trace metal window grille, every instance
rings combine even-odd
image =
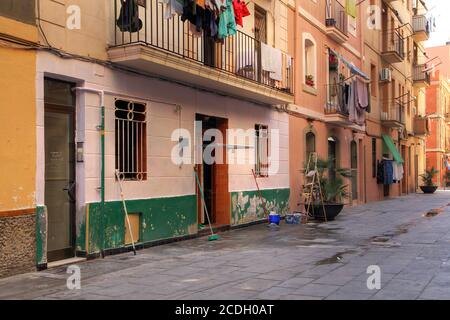
[[[141,103],[116,99],[115,104],[115,168],[119,171],[119,175],[122,180],[130,180],[141,181],[147,179],[146,142],[146,105]]]
[[[255,172],[257,176],[263,177],[268,177],[269,161],[269,143],[268,130],[268,126],[262,125],[255,125],[256,145],[256,157]]]

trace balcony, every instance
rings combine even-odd
[[[417,15],[413,16],[413,37],[414,41],[419,42],[421,42],[429,40],[430,34],[430,23],[428,19],[427,19],[425,15]]]
[[[389,63],[398,63],[403,61],[405,57],[405,49],[404,40],[398,32],[391,32],[393,33],[386,34],[383,40],[383,49],[381,54],[384,60],[385,60]]]
[[[414,120],[414,134],[417,136],[426,136],[430,134],[430,130],[429,119],[425,117],[417,116],[416,116]]]
[[[393,128],[401,128],[405,126],[405,116],[403,108],[400,104],[396,102],[397,103],[391,103],[384,107],[383,111],[381,113],[381,120],[382,124],[384,127]]]
[[[427,66],[423,64],[421,65],[415,65],[413,68],[413,76],[414,86],[421,88],[426,87],[430,85],[431,81],[430,73],[427,71]]]
[[[114,7],[115,19],[111,23],[113,27],[113,43],[108,50],[108,54],[112,62],[135,69],[167,79],[224,94],[246,99],[265,104],[285,104],[294,102],[293,91],[294,68],[293,59],[283,52],[279,52],[281,57],[281,73],[275,81],[271,73],[262,69],[262,43],[254,38],[244,33],[240,32],[219,42],[208,36],[204,30],[198,31],[187,19],[184,23],[177,14],[169,19],[165,18],[165,6],[162,0],[140,0],[136,16],[124,18],[121,14],[121,0],[114,0]]]
[[[341,89],[343,90],[340,85],[328,85],[328,101],[325,107],[325,122],[330,124],[344,126],[348,126],[353,124],[349,119],[349,112],[346,107],[342,106],[342,103],[339,98],[339,93]]]
[[[344,43],[349,39],[348,32],[348,17],[345,9],[343,5],[336,0],[332,0],[328,6],[326,6],[326,20],[325,22],[327,35],[334,40],[339,43]]]

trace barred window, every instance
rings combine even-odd
[[[257,176],[262,177],[268,177],[268,173],[269,165],[268,161],[269,155],[269,149],[268,130],[268,126],[256,124],[255,128],[256,142],[256,157],[255,172]]]
[[[115,104],[115,167],[119,174],[121,179],[126,180],[132,180],[141,181],[147,179],[146,124],[146,105],[141,103],[116,99]]]

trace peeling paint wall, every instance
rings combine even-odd
[[[36,209],[36,266],[45,265],[47,262],[47,232],[48,228],[47,223],[47,211],[46,207],[42,206],[38,206]]]
[[[129,213],[141,213],[140,226],[140,233],[139,238],[141,243],[184,236],[197,233],[197,201],[195,195],[187,195],[189,196],[126,201],[127,207]],[[89,225],[88,229],[89,245],[88,252],[93,253],[98,252],[102,249],[109,249],[120,248],[124,246],[125,238],[125,217],[122,202],[118,201],[116,202],[106,202],[103,211],[101,203],[93,203],[89,204]],[[84,234],[80,234],[77,243],[82,243]]]
[[[233,192],[231,196],[231,201],[232,225],[238,225],[252,222],[267,218],[267,215],[265,214],[263,204],[260,198],[258,191],[242,191],[240,192]],[[273,211],[282,215],[288,214],[289,206],[290,189],[273,189],[271,190],[261,190],[261,193],[269,213]]]

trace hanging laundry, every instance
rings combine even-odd
[[[169,19],[176,15],[176,14],[180,15],[184,14],[183,13],[184,0],[163,0],[164,6],[164,15],[165,19]]]
[[[119,17],[116,23],[120,31],[133,33],[137,32],[141,30],[143,26],[142,20],[139,17],[139,8],[137,0],[121,0],[121,8]]]
[[[251,16],[250,15],[250,13],[244,0],[233,0],[233,7],[235,15],[235,18],[236,24],[242,27],[243,27],[243,17]]]
[[[346,7],[346,13],[353,18],[356,18],[357,16],[357,11],[356,0],[346,0],[346,4],[345,9]]]
[[[392,185],[394,182],[393,176],[394,172],[394,168],[393,161],[391,160],[383,160],[384,172],[384,185]]]
[[[232,0],[226,0],[226,10],[222,12],[221,13],[219,17],[218,35],[219,39],[224,39],[230,36],[232,36],[236,34],[237,28],[236,24],[234,11],[232,3]]]
[[[274,48],[273,47],[261,42],[261,67],[263,71],[269,72],[269,77],[274,80],[281,81],[282,79],[282,54],[281,50]]]
[[[353,81],[350,88],[349,108],[349,120],[361,126],[365,124],[365,116],[367,109],[369,105],[368,88],[366,84],[358,78]]]

